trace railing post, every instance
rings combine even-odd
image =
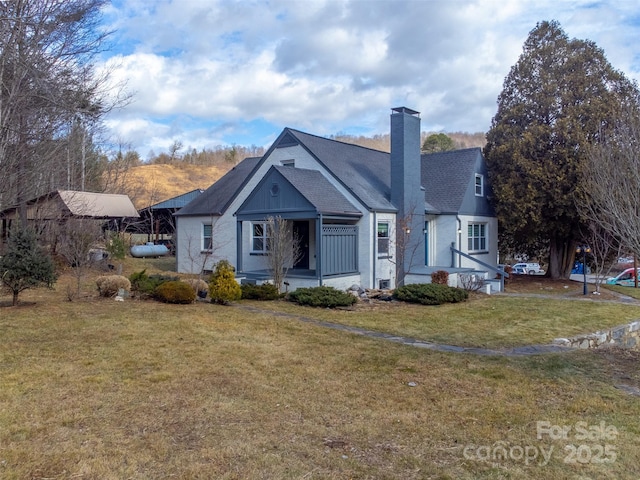
[[[451,268],[455,268],[455,242],[451,242]]]

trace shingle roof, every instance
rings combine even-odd
[[[178,211],[175,215],[177,216],[192,215],[196,216],[207,215],[221,215],[228,207],[258,164],[261,157],[247,157],[207,189],[204,192]]]
[[[325,138],[286,128],[278,138],[291,144],[294,139],[312,155],[348,190],[370,210],[395,212],[397,208],[390,201],[390,154],[385,152]],[[432,154],[422,154],[421,159],[421,182],[425,189],[425,210],[432,213],[455,213],[459,211],[473,174],[476,163],[481,152],[478,147]],[[175,215],[222,215],[260,163],[261,158],[253,157],[245,159],[199,196],[179,211]],[[316,187],[321,184],[332,185],[318,172],[313,174],[301,173],[302,168],[278,167],[278,171],[291,177],[291,183],[298,182],[296,187],[302,194],[311,196],[310,201],[320,207],[319,211],[346,207],[342,204],[331,206],[328,203],[334,195],[329,195]],[[349,202],[349,208],[356,210]],[[266,157],[277,144],[273,145]]]
[[[291,133],[346,187],[366,206],[371,210],[386,211],[394,211],[397,209],[390,203],[390,153],[384,152],[307,134],[293,129],[286,129]]]
[[[329,182],[319,171],[281,166],[276,166],[275,169],[302,195],[316,208],[319,213],[326,214],[340,214],[361,215],[357,208],[350,203],[337,189],[334,185]]]
[[[481,152],[480,148],[469,148],[465,149],[422,155],[421,180],[422,184],[425,188],[425,200],[437,211],[443,213],[455,213],[459,211],[470,182],[473,177],[476,163]]]

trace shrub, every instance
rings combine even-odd
[[[166,281],[159,285],[155,290],[154,296],[159,300],[166,303],[179,304],[185,304],[194,303],[196,296],[196,292],[189,284],[179,281]]]
[[[242,297],[243,299],[262,300],[277,300],[280,296],[277,288],[275,285],[268,283],[261,284],[263,285],[245,284],[241,285]]]
[[[240,300],[242,296],[241,288],[235,279],[234,270],[233,266],[227,260],[222,260],[216,264],[213,274],[211,276],[209,284],[209,292],[212,303],[226,304],[232,301]]]
[[[504,272],[509,275],[509,277],[505,277],[505,282],[507,282],[511,280],[512,279],[513,267],[510,265],[505,265],[504,268]],[[499,278],[500,276],[498,273],[497,277]]]
[[[106,249],[109,254],[111,258],[118,259],[124,259],[126,254],[126,245],[124,240],[120,234],[116,233],[112,233],[107,240],[106,245]]]
[[[51,286],[56,280],[55,266],[52,259],[43,248],[38,245],[35,231],[29,228],[18,228],[10,232],[7,247],[4,256],[0,257],[0,285],[4,285],[13,295],[12,305],[17,305],[19,293],[27,289],[42,286]]]
[[[333,308],[341,306],[350,306],[357,302],[357,298],[352,295],[329,286],[318,286],[320,287],[303,288],[299,288],[287,295],[289,300],[302,305],[317,307]]]
[[[208,284],[204,280],[200,279],[188,279],[183,282],[189,285],[200,298],[205,298],[208,293]]]
[[[445,303],[455,303],[463,301],[468,298],[468,292],[462,289],[453,287],[446,285],[430,283],[431,284],[411,284],[400,287],[395,290],[393,296],[399,300],[412,303],[419,303],[425,305],[437,305]]]
[[[434,272],[431,274],[432,284],[448,285],[448,279],[449,275],[447,271],[439,270]]]
[[[470,292],[478,292],[482,290],[485,285],[485,279],[475,274],[461,274],[459,278],[460,278],[460,285],[463,290]]]
[[[129,276],[132,290],[141,294],[153,296],[158,286],[166,282],[179,280],[179,278],[175,276],[171,276],[156,274],[150,276],[146,274],[146,269],[139,272],[135,272]]]
[[[110,297],[116,295],[121,288],[128,292],[131,290],[131,282],[126,277],[118,275],[107,275],[105,276],[99,276],[96,280],[96,284],[101,297]]]

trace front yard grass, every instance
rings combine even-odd
[[[512,358],[438,353],[315,326],[292,318],[205,303],[170,305],[138,300],[83,299],[69,303],[62,291],[26,291],[19,307],[0,307],[0,479],[154,479],[158,478],[275,479],[539,479],[635,479],[640,477],[640,401],[616,386],[640,386],[639,354],[612,350]],[[396,317],[380,310],[376,321],[400,322],[403,316],[414,316],[414,323],[424,322],[424,312],[436,312],[430,323],[454,323],[463,317],[459,329],[469,328],[467,339],[480,334],[491,315],[472,315],[473,310],[503,309],[503,322],[524,299],[503,298],[509,303],[492,305],[492,298],[451,306],[469,308],[465,315],[439,307],[403,306]],[[365,323],[373,310],[331,311],[296,307],[295,312]],[[585,301],[556,304],[555,322],[577,324],[571,312]],[[531,326],[540,316],[554,313],[552,307],[527,302]],[[542,425],[570,428],[564,438],[552,438],[537,428]],[[626,306],[612,304],[612,315],[632,315]],[[528,327],[524,316],[518,315],[513,331]],[[588,439],[580,436],[582,426],[593,432]],[[502,344],[497,334],[490,333],[491,342]],[[269,301],[261,307],[289,305]]]
[[[472,347],[501,348],[535,344],[549,344],[555,338],[595,332],[600,329],[626,323],[640,318],[640,304],[634,305],[586,300],[582,301],[550,298],[498,296],[474,295],[466,302],[433,306],[424,306],[399,302],[387,303],[377,303],[371,306],[363,305],[352,310],[342,311],[301,307],[287,302],[252,303],[257,307],[378,331],[452,345]]]
[[[603,288],[631,297],[640,300],[640,288],[629,287],[617,285],[604,285]]]

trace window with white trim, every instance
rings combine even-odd
[[[251,236],[251,253],[267,253],[269,250],[269,239],[267,233],[268,231],[266,223],[261,222],[259,223],[252,223]]]
[[[389,222],[378,222],[377,227],[377,251],[378,255],[389,255]]]
[[[484,196],[484,176],[480,174],[475,174],[475,195],[478,196]]]
[[[484,223],[468,223],[468,251],[473,252],[486,251],[487,241],[487,225]]]
[[[202,251],[211,251],[213,246],[212,241],[212,224],[203,224],[202,235]]]

